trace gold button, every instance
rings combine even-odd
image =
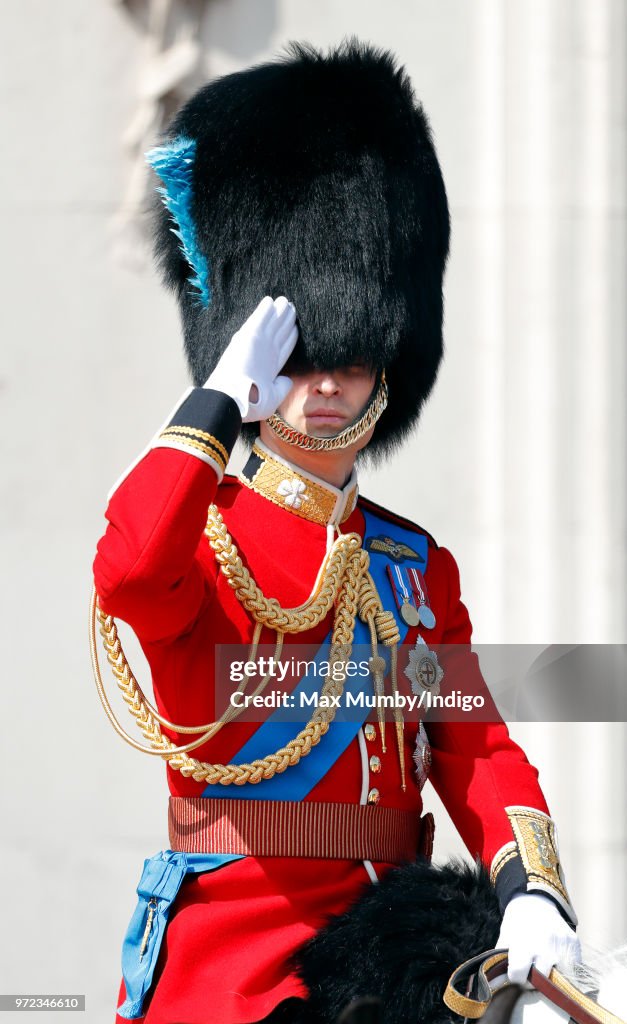
[[[368,792],[367,802],[371,804],[378,804],[380,798],[380,794],[378,789],[374,788]]]
[[[370,723],[367,723],[364,728],[365,739],[371,742],[376,739],[376,730],[374,725]]]
[[[381,772],[381,762],[379,757],[375,755],[371,755],[369,763],[371,772],[376,774]]]

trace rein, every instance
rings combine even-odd
[[[489,1006],[493,995],[490,982],[506,973],[508,968],[508,956],[505,950],[489,950],[468,960],[458,967],[449,980],[444,996],[444,1001],[448,1008],[463,1017],[473,1020],[481,1018]],[[622,1019],[594,1002],[591,998],[580,991],[554,967],[548,978],[532,966],[528,979],[532,986],[556,1006],[567,1013],[576,1024],[626,1024]],[[468,995],[469,991],[475,991],[475,996]]]

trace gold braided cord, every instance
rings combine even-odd
[[[397,672],[397,646],[401,638],[394,614],[383,609],[372,576],[367,572],[362,583],[362,599],[360,603],[360,618],[369,624],[373,652],[376,648],[377,639],[390,649],[391,665],[390,676],[394,695],[398,693]],[[394,709],[395,727],[402,789],[406,791],[406,773],[404,753],[404,721],[401,709],[395,703]],[[371,659],[371,671],[377,696],[381,698],[384,693],[385,660],[376,656]],[[383,700],[377,702],[378,720],[383,752],[386,753],[385,728],[385,718]]]
[[[140,728],[149,724],[151,718],[172,731],[185,734],[204,733],[197,739],[184,746],[172,747],[173,752],[182,753],[196,748],[214,737],[222,727],[237,718],[244,708],[230,705],[218,721],[195,726],[187,726],[171,722],[160,714],[147,698],[133,674],[125,656],[114,619],[102,611],[98,604],[95,587],[92,591],[90,607],[90,649],[93,671],[98,692],[107,716],[118,734],[136,749],[149,754],[161,756],[161,751],[152,747],[147,747],[132,738],[121,726],[116,718],[105,691],[97,655],[96,632],[96,623],[98,623],[108,661],[131,713],[135,717]],[[269,672],[264,676],[251,695],[253,698],[263,692],[272,676]],[[283,647],[283,634],[278,634],[273,657],[278,661]],[[235,692],[244,693],[250,679],[244,679],[238,686]],[[256,628],[249,660],[253,660],[258,638]]]
[[[379,639],[386,646],[390,648],[391,665],[390,676],[394,697],[398,693],[397,670],[397,646],[400,641],[400,634],[396,620],[392,612],[382,610],[378,610],[375,616],[376,631]],[[404,792],[406,789],[406,773],[404,753],[404,720],[401,709],[397,705],[395,700],[394,708],[395,730],[399,763],[401,774],[401,785]],[[371,580],[373,588],[375,583]]]
[[[147,700],[131,670],[120,642],[115,621],[112,616],[107,616],[99,606],[97,594],[94,587],[91,594],[89,633],[92,667],[98,693],[105,712],[116,732],[130,745],[141,752],[162,757],[164,752],[157,745],[147,746],[142,744],[127,733],[117,720],[106,694],[98,661],[96,635],[98,625],[102,637],[108,660],[123,696],[138,726],[151,742],[153,735],[160,735],[159,720],[167,727],[179,732],[198,732],[198,728],[178,726],[161,717]],[[205,734],[185,747],[177,748],[179,752],[192,749],[207,741],[210,737],[208,729]]]
[[[198,782],[221,785],[255,783],[266,780],[298,763],[326,734],[335,716],[334,699],[323,699],[306,726],[283,748],[249,764],[215,764],[190,757],[188,752],[209,740],[239,709],[229,709],[218,722],[195,727],[177,725],[162,718],[147,700],[132,672],[124,653],[113,617],[106,615],[98,605],[95,590],[92,596],[90,623],[90,644],[97,689],[106,713],[118,734],[136,749],[162,757],[176,770]],[[374,583],[368,571],[369,557],[358,534],[339,534],[325,560],[310,599],[299,606],[284,610],[274,598],[266,598],[242,562],[216,506],[209,508],[206,533],[222,572],[238,598],[256,622],[252,646],[256,649],[262,624],[274,628],[281,639],[284,632],[297,633],[310,629],[323,620],[334,603],[335,613],[329,661],[330,670],[321,690],[321,698],[342,697],[345,681],[345,666],[352,649],[355,619],[357,614],[369,625],[375,658],[377,635],[394,651],[400,637],[393,616],[383,611]],[[98,622],[109,662],[124,699],[149,746],[140,743],[129,736],[117,721],[108,702],[99,670],[96,647],[96,622]],[[186,745],[177,747],[161,732],[161,724],[179,733],[204,731],[200,737]],[[267,676],[256,689],[258,693],[267,683]]]
[[[236,547],[216,506],[211,504],[205,531],[221,570],[238,599],[256,622],[284,633],[300,633],[316,627],[327,615],[336,601],[351,561],[361,550],[361,539],[358,533],[340,534],[326,556],[313,593],[306,602],[293,608],[283,608],[276,599],[266,597],[243,564]]]
[[[160,754],[175,769],[198,782],[223,785],[253,783],[268,779],[294,765],[314,747],[326,733],[335,715],[332,699],[320,702],[332,706],[318,708],[307,725],[292,741],[275,753],[247,764],[237,765],[212,764],[189,757],[187,751],[210,738],[206,734],[192,744],[177,749],[162,733],[159,723],[150,712],[123,654],[113,619],[98,610],[105,647],[116,651],[117,657],[114,671],[125,700],[141,731],[150,744],[150,748],[146,748],[130,738],[109,715],[118,733],[136,748]],[[342,694],[345,680],[345,672],[336,673],[336,665],[343,666],[350,655],[361,575],[367,567],[368,554],[361,549],[353,552],[346,571],[334,626],[330,653],[331,670],[321,691],[323,697],[332,698]]]
[[[388,404],[388,391],[385,376],[385,371],[382,371],[379,385],[375,394],[362,415],[356,422],[336,435],[329,437],[322,437],[308,434],[298,431],[290,425],[276,412],[266,420],[267,424],[278,437],[287,443],[305,450],[316,451],[332,451],[346,448],[361,438],[378,420]]]

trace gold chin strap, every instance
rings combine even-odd
[[[267,424],[278,437],[285,442],[305,450],[320,451],[331,451],[347,448],[362,437],[378,420],[388,404],[388,392],[384,369],[383,369],[377,389],[360,418],[354,423],[337,434],[329,437],[320,437],[300,432],[291,426],[276,413],[267,419]]]

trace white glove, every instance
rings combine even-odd
[[[509,962],[508,977],[511,982],[525,984],[532,964],[547,977],[554,965],[568,966],[581,961],[581,948],[575,932],[562,917],[552,900],[540,893],[528,893],[515,896],[506,907],[496,948],[507,948],[509,952]]]
[[[293,382],[286,376],[278,375],[295,346],[298,335],[295,307],[283,296],[276,299],[266,296],[244,324],[234,335],[218,363],[203,387],[220,391],[230,396],[237,403],[244,422],[252,422],[265,419],[274,413],[291,389]],[[255,386],[257,390],[255,401],[251,400],[251,390]]]

